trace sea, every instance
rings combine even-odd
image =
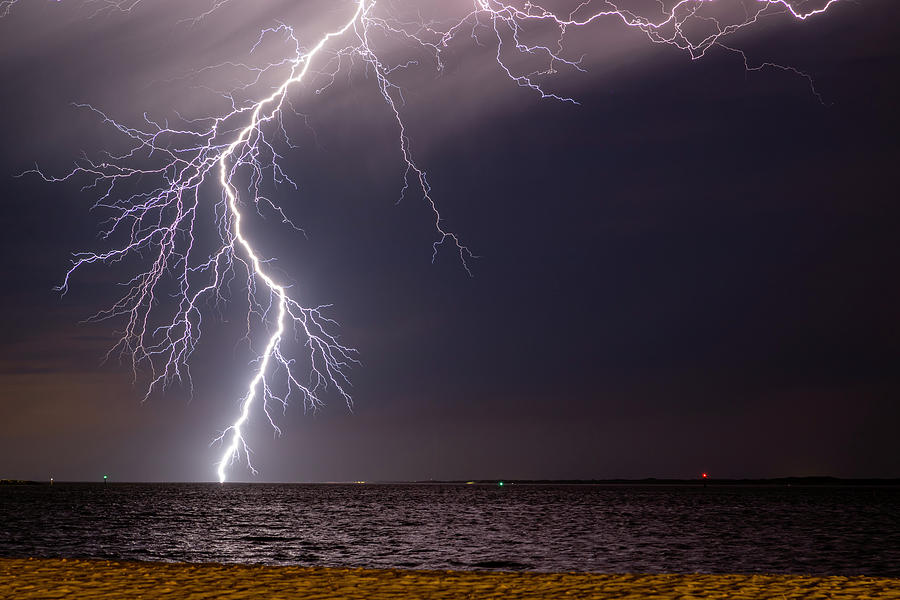
[[[900,488],[892,486],[579,485],[354,484],[68,484],[0,486],[0,557],[38,557],[382,568],[622,573],[777,573],[900,577]]]

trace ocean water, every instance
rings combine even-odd
[[[0,486],[0,557],[52,557],[201,562],[227,562],[323,566],[661,573],[665,572],[851,574],[900,577],[900,489],[893,487],[676,486],[426,485],[59,484],[32,486]]]

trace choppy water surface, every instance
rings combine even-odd
[[[114,484],[59,484],[52,486],[0,486],[0,556],[84,557],[114,559],[436,569],[523,569],[543,571],[644,572],[760,572],[900,576],[900,489],[883,487],[545,486],[367,485]]]

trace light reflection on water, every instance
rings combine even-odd
[[[228,562],[330,566],[618,572],[755,572],[900,576],[900,489],[889,487],[545,486],[370,485],[110,484],[57,484],[53,486],[0,486],[0,557],[27,556],[199,562]]]

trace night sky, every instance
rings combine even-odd
[[[324,95],[295,94],[315,133],[298,120],[290,125],[302,147],[286,154],[285,165],[302,189],[282,189],[280,203],[307,231],[306,237],[271,220],[251,225],[265,255],[315,303],[331,303],[344,341],[358,349],[363,364],[352,370],[354,410],[334,396],[315,414],[295,405],[279,416],[280,438],[257,415],[248,433],[259,475],[232,468],[231,480],[290,481],[652,477],[828,475],[850,477],[900,477],[900,375],[898,145],[900,5],[893,0],[840,1],[824,15],[801,23],[779,17],[732,38],[751,58],[789,64],[811,74],[826,105],[819,103],[802,77],[779,71],[747,72],[736,55],[716,50],[698,62],[609,22],[573,37],[573,54],[586,53],[587,73],[561,73],[553,88],[578,99],[578,106],[541,99],[507,80],[492,61],[492,49],[458,40],[441,77],[425,66],[408,80],[405,115],[419,164],[426,169],[447,225],[477,253],[470,278],[451,250],[431,261],[433,234],[428,211],[416,194],[395,205],[403,179],[395,129],[370,77],[343,78]],[[137,122],[145,110],[164,118],[174,110],[203,112],[202,94],[178,77],[193,69],[245,56],[260,30],[281,16],[300,22],[311,38],[339,8],[326,2],[272,2],[264,9],[232,8],[191,29],[176,21],[202,11],[205,2],[156,2],[127,15],[91,15],[77,4],[31,1],[0,21],[0,198],[3,208],[0,368],[0,478],[144,481],[212,481],[220,448],[209,443],[232,420],[250,371],[239,305],[210,314],[193,362],[195,394],[176,388],[143,401],[144,381],[132,385],[129,367],[101,361],[121,323],[81,324],[83,319],[114,301],[128,264],[79,272],[67,296],[54,292],[74,251],[96,247],[99,215],[89,210],[95,196],[79,190],[84,181],[52,185],[21,173],[36,162],[51,173],[63,172],[82,151],[93,156],[118,143],[116,136],[72,102],[91,102],[125,122]]]

